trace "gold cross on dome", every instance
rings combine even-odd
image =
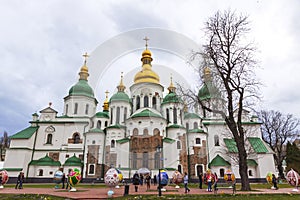
[[[84,63],[86,64],[87,59],[89,56],[87,53],[86,51],[86,53],[82,55],[85,59]]]
[[[146,36],[144,37],[146,38],[142,39],[146,41],[145,47],[146,45],[146,50],[148,46],[148,40],[151,40]]]

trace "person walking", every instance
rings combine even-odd
[[[147,190],[150,190],[151,176],[148,174],[147,174],[145,179],[147,187]]]
[[[199,175],[199,189],[202,189],[203,178],[203,174],[201,172]]]
[[[278,190],[277,182],[277,178],[276,178],[275,174],[272,174],[272,182],[274,189]]]
[[[66,188],[65,187],[65,180],[66,178],[65,173],[63,173],[62,178],[62,189]]]
[[[190,189],[188,187],[188,183],[189,179],[186,171],[184,174],[184,183],[185,193],[190,192]]]
[[[155,174],[153,177],[153,183],[155,187],[157,184],[157,176]]]
[[[214,173],[214,181],[215,179],[214,184],[214,190],[216,191],[219,189],[217,187],[218,177],[216,173]]]
[[[17,181],[15,188],[16,189],[23,189],[23,183],[24,177],[24,173],[21,171],[18,176]]]
[[[139,191],[138,190],[138,186],[140,183],[139,184],[140,179],[138,174],[136,171],[135,174],[133,176],[132,180],[133,184],[135,187],[135,192]]]

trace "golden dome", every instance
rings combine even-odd
[[[152,66],[151,63],[153,59],[152,59],[151,55],[152,55],[151,51],[147,48],[148,44],[146,43],[146,49],[143,51],[141,60],[143,64],[142,66],[142,70],[137,73],[134,78],[134,83],[155,83],[159,84],[159,82],[160,80],[158,75],[152,70]],[[146,37],[146,42],[147,42],[148,39]]]
[[[86,64],[87,62],[87,57],[88,57],[90,56],[86,53],[82,56],[85,57],[84,65],[82,66],[79,73],[80,76],[80,80],[87,80],[88,75],[89,77],[88,68]]]

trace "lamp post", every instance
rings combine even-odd
[[[158,145],[156,148],[156,152],[159,153],[159,160],[158,164],[159,168],[158,179],[158,196],[161,196],[162,195],[161,190],[161,170],[160,168],[161,156],[160,154],[162,150],[162,147]]]

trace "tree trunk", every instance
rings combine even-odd
[[[251,189],[248,176],[247,156],[245,149],[243,145],[244,142],[240,142],[236,144],[239,150],[239,172],[241,179],[241,190],[244,191],[250,191]]]

